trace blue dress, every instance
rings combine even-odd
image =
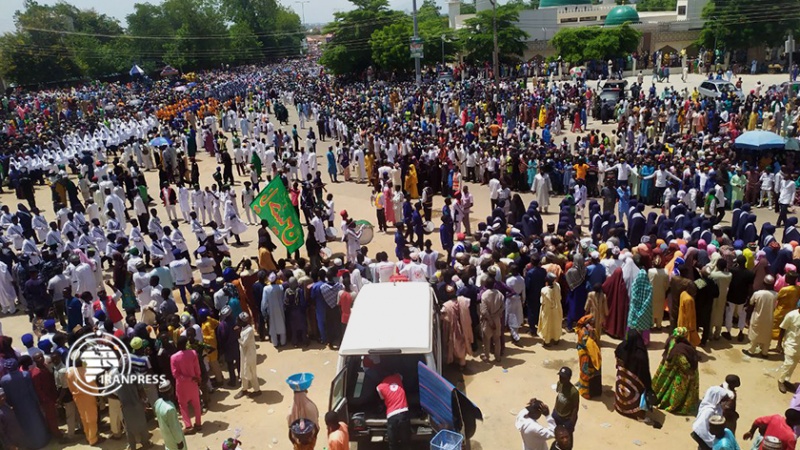
[[[0,379],[0,387],[5,391],[8,404],[13,408],[19,423],[26,438],[25,442],[27,448],[35,450],[46,446],[50,438],[39,404],[38,398],[34,388],[31,376],[28,372],[22,372],[18,370],[12,370]]]

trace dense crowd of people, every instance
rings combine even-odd
[[[148,410],[154,413],[167,449],[185,449],[184,434],[198,431],[215,389],[240,387],[235,398],[258,395],[256,340],[270,341],[276,348],[306,346],[313,340],[337,349],[363,284],[399,281],[430,283],[441,306],[446,362],[463,368],[471,359],[500,362],[507,345],[523,345],[526,331],[546,348],[561,345],[564,333],[575,332],[579,362],[576,385],[569,367],[561,368],[554,408],[535,398],[515,418],[525,449],[571,449],[581,401],[602,395],[600,342],[606,335],[620,341],[616,350],[615,411],[660,428],[651,410],[696,417],[691,432],[700,449],[736,449],[738,376],[730,375],[700,395],[700,349],[719,339],[736,340],[747,357],[766,357],[776,349],[783,357],[777,389],[800,393],[790,378],[798,361],[800,232],[791,213],[799,180],[791,153],[742,153],[732,142],[741,132],[761,128],[792,136],[800,119],[793,99],[774,86],[715,100],[637,80],[613,106],[582,80],[560,84],[534,75],[532,86],[520,78],[494,83],[476,76],[454,84],[341,83],[308,63],[290,62],[281,65],[199,73],[196,86],[176,90],[172,81],[88,85],[70,89],[13,93],[3,98],[2,185],[15,191],[20,204],[0,206],[0,308],[4,315],[27,313],[32,333],[0,337],[0,440],[4,448],[42,448],[52,438],[72,439],[80,427],[90,446],[102,441],[97,426],[100,405],[107,411],[112,439],[126,435],[130,449],[149,444]],[[159,385],[124,385],[115,395],[99,399],[78,388],[88,383],[85,365],[69,351],[75,341],[98,330],[118,337],[129,350],[136,373],[163,375]],[[305,249],[281,257],[269,226],[248,206],[267,182],[281,178],[306,229]],[[338,182],[369,183],[378,232],[393,233],[395,248],[370,251],[362,242],[365,226],[336,205],[326,186]],[[800,417],[798,394],[784,415],[758,418],[743,438],[761,441],[761,448],[794,448]],[[313,448],[321,425],[318,411],[303,390],[296,387],[288,423],[294,448]],[[324,416],[330,450],[346,448],[348,419],[330,412]],[[658,371],[651,375],[647,350],[652,333],[670,332]],[[258,227],[257,255],[230,251],[250,227]],[[212,184],[201,185],[198,160],[214,158],[217,165]],[[777,223],[756,225],[756,210],[767,206],[779,212]],[[391,429],[390,448],[402,448],[408,429]],[[468,185],[487,184],[490,198],[476,200]],[[590,127],[589,118],[617,124],[608,134]],[[473,206],[489,200],[491,215],[473,218]],[[36,191],[50,189],[53,207],[37,204]],[[344,241],[344,256],[333,255],[332,240]],[[436,196],[443,198],[442,209],[433,213]],[[144,174],[158,171],[157,186]],[[535,198],[526,206],[521,197],[527,192]],[[66,428],[60,423],[59,408],[66,412]],[[298,121],[289,128],[289,107]]]

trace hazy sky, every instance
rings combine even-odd
[[[305,13],[305,19],[307,23],[324,23],[332,20],[334,12],[351,9],[353,5],[347,0],[310,0],[304,5]],[[67,3],[73,4],[80,8],[94,8],[99,12],[118,18],[124,27],[125,24],[125,16],[133,11],[133,5],[138,2],[143,4],[145,1],[125,0],[68,0]],[[14,27],[13,18],[14,12],[21,8],[25,0],[0,0],[0,32],[12,31]],[[410,11],[412,7],[412,0],[390,0],[391,6],[396,9]],[[281,3],[293,9],[300,15],[302,7],[293,0],[282,0]],[[59,0],[37,0],[42,4],[55,4]],[[446,0],[437,0],[445,12]],[[153,0],[145,3],[157,3]],[[417,0],[420,5],[422,0]]]

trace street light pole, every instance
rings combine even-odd
[[[417,42],[419,38],[418,17],[417,6],[417,0],[413,0],[413,31],[414,33],[413,38],[414,42]],[[416,85],[420,87],[422,82],[421,67],[421,61],[419,57],[415,55],[415,73]]]
[[[306,24],[304,12],[304,5],[311,2],[309,1],[311,0],[299,0],[294,2],[301,5],[301,11],[303,27],[305,28]]]
[[[491,0],[493,8],[493,69],[495,82],[498,83],[499,81],[499,47],[498,42],[497,19],[497,0]]]
[[[445,42],[446,36],[447,35],[443,34],[441,36],[441,42],[442,60],[442,64],[444,67],[445,63]]]

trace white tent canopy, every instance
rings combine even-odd
[[[144,70],[140,67],[138,65],[134,65],[130,70],[129,74],[132,76],[143,75],[145,74]]]

